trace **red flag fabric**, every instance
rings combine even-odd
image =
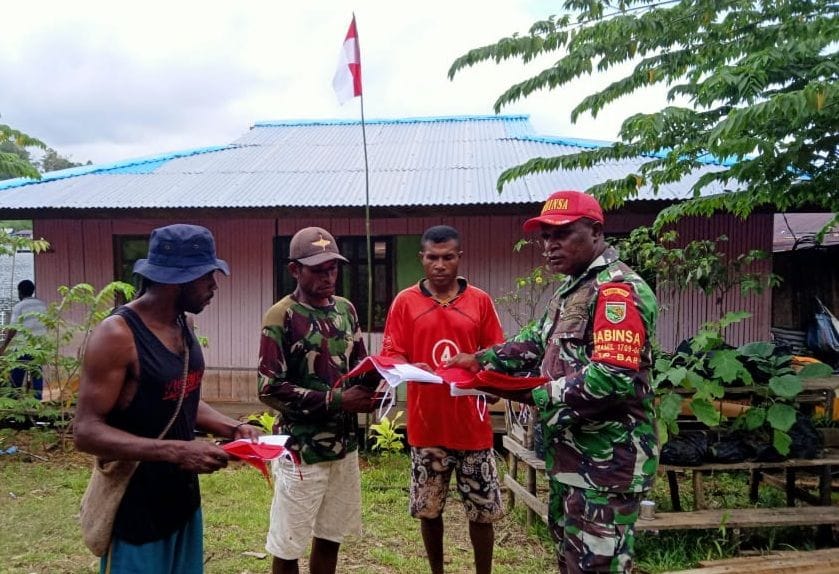
[[[476,376],[470,380],[457,381],[453,384],[462,389],[479,388],[484,389],[491,393],[493,389],[505,391],[509,391],[530,390],[549,382],[550,378],[539,376],[513,376],[495,371],[484,370],[478,372]]]
[[[240,439],[224,444],[221,448],[227,452],[230,456],[241,460],[257,468],[270,484],[270,475],[265,461],[272,460],[284,456],[290,458],[295,465],[300,465],[299,456],[294,452],[288,449],[282,444],[272,444],[270,439],[279,437],[262,437],[263,442],[255,443],[245,439]]]
[[[362,95],[362,87],[360,53],[355,17],[353,16],[341,50],[337,69],[333,78],[333,87],[339,102],[342,106],[345,102]]]

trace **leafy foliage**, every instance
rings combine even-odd
[[[733,386],[747,387],[750,392],[751,405],[737,416],[731,424],[731,428],[765,435],[779,453],[786,456],[792,443],[788,432],[796,420],[795,398],[802,392],[802,379],[829,375],[832,369],[824,364],[809,365],[796,374],[791,365],[791,356],[780,353],[773,343],[765,342],[748,343],[735,349],[727,346],[722,335],[727,326],[748,317],[748,313],[728,313],[721,321],[705,323],[686,348],[680,348],[674,355],[658,357],[654,363],[653,384],[659,397],[658,414],[659,428],[663,444],[668,435],[678,433],[677,419],[684,403],[689,411],[701,422],[710,427],[718,427],[726,420],[715,403],[723,398],[727,389]]]
[[[82,163],[73,162],[67,157],[60,155],[55,149],[48,147],[45,152],[43,157],[39,160],[38,165],[43,173],[81,166]]]
[[[248,416],[247,422],[251,423],[255,423],[267,434],[273,434],[275,425],[278,421],[279,415],[273,415],[267,411],[260,414],[253,414]]]
[[[9,145],[13,147],[0,148],[0,179],[19,177],[27,177],[40,180],[40,174],[37,170],[28,160],[28,153],[25,148],[34,147],[42,149],[48,148],[43,142],[15,129],[0,123],[0,145]]]
[[[681,291],[691,288],[699,289],[706,295],[714,298],[719,317],[723,316],[723,304],[727,293],[736,287],[743,296],[752,292],[759,293],[778,284],[781,280],[776,274],[751,271],[754,263],[767,258],[767,254],[759,249],[735,256],[728,256],[721,245],[729,239],[723,235],[714,240],[693,240],[679,247],[677,233],[673,231],[658,233],[652,228],[640,227],[632,231],[629,237],[618,242],[618,247],[624,260],[649,283],[656,286],[659,292],[668,290]],[[676,319],[676,334],[680,332],[678,321],[681,315],[676,308],[674,315]],[[680,305],[683,299],[676,297],[675,304]]]
[[[527,275],[516,277],[514,287],[509,291],[495,299],[496,303],[501,310],[506,310],[520,328],[524,328],[538,319],[543,311],[546,299],[563,277],[561,274],[552,273],[543,265],[537,265]],[[521,239],[513,247],[514,252],[520,252],[526,247],[538,248],[538,241]]]
[[[381,452],[386,454],[402,452],[403,446],[404,433],[399,432],[399,425],[397,422],[404,413],[399,410],[391,421],[386,415],[381,418],[380,422],[370,425],[371,434],[375,441],[371,448],[372,450]]]
[[[496,111],[537,91],[550,90],[585,78],[591,74],[632,66],[629,72],[600,91],[584,97],[571,112],[572,122],[587,112],[593,116],[622,97],[656,85],[668,86],[668,106],[656,113],[631,115],[622,123],[617,144],[558,157],[536,158],[502,173],[497,187],[528,174],[589,167],[610,160],[649,157],[637,172],[590,188],[606,209],[617,208],[647,185],[656,194],[664,184],[678,181],[714,157],[722,161],[718,170],[704,174],[692,185],[693,199],[664,209],[656,220],[659,227],[686,215],[708,215],[720,209],[744,217],[764,205],[782,212],[805,206],[839,212],[839,182],[837,176],[839,59],[835,45],[839,39],[835,0],[793,0],[782,2],[759,0],[685,0],[651,3],[646,0],[565,0],[565,13],[534,23],[527,34],[502,38],[497,43],[471,50],[453,62],[448,75],[482,62],[519,59],[525,64],[545,55],[557,58],[549,67],[507,89],[494,103]],[[700,198],[701,191],[714,183],[722,186],[726,193]]]
[[[43,370],[45,382],[52,389],[60,413],[58,426],[65,427],[76,399],[83,356],[88,338],[94,327],[107,317],[114,305],[117,295],[129,300],[134,296],[134,287],[124,282],[112,282],[98,291],[90,284],[81,283],[72,287],[62,286],[57,289],[62,299],[47,306],[47,311],[37,315],[48,331],[45,336],[33,336],[29,334],[19,352],[32,357],[32,364],[40,366]],[[62,443],[65,436],[62,431]]]

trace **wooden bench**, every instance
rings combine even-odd
[[[517,495],[527,508],[526,522],[527,528],[531,526],[534,515],[538,515],[547,525],[548,504],[537,497],[536,476],[537,471],[544,472],[545,468],[545,462],[536,456],[535,452],[526,448],[510,436],[506,435],[502,437],[502,444],[507,451],[509,456],[508,463],[509,472],[504,478],[504,483],[510,490],[509,505],[514,507]],[[519,461],[524,464],[527,478],[526,485],[518,482]]]
[[[822,574],[839,572],[839,547],[830,549],[803,551],[778,551],[756,556],[746,556],[716,560],[703,560],[699,562],[700,568],[678,571],[678,574],[783,574],[796,573]],[[677,574],[676,572],[668,572],[662,574]]]
[[[831,506],[831,475],[833,466],[839,467],[839,453],[833,450],[825,450],[823,458],[814,459],[792,459],[776,462],[706,463],[698,466],[660,465],[659,470],[667,475],[673,511],[682,511],[676,474],[688,472],[692,473],[692,480],[695,510],[702,510],[708,508],[704,490],[704,478],[708,473],[746,470],[751,472],[750,493],[750,501],[756,504],[758,497],[758,489],[764,472],[771,469],[784,471],[788,507],[794,506],[797,498],[811,504]],[[815,472],[819,476],[818,496],[815,497],[796,488],[796,475],[799,470]]]
[[[833,466],[839,467],[839,454],[828,450],[824,459],[794,459],[778,462],[711,463],[695,467],[683,467],[663,464],[658,470],[667,475],[674,512],[657,512],[653,520],[638,520],[635,527],[640,530],[713,529],[723,527],[732,529],[771,526],[798,526],[839,524],[839,506],[831,506],[831,470]],[[749,496],[756,502],[758,485],[763,472],[772,469],[783,469],[786,475],[787,507],[769,508],[707,509],[703,478],[707,472],[747,470],[753,472]],[[504,436],[502,442],[510,457],[510,472],[504,477],[504,483],[510,491],[510,505],[514,505],[517,498],[528,508],[528,521],[534,516],[538,516],[547,524],[548,504],[537,494],[536,473],[545,471],[545,463],[531,451],[509,436]],[[687,471],[693,472],[694,497],[697,507],[691,511],[681,511],[676,473]],[[815,470],[819,475],[819,497],[814,497],[795,488],[796,470]],[[527,468],[527,483],[518,482],[519,463]],[[794,506],[796,500],[804,500],[816,506]],[[829,530],[820,532],[820,537],[829,536]]]
[[[636,523],[636,529],[640,531],[647,530],[714,529],[724,527],[729,529],[774,526],[803,526],[833,524],[839,524],[839,507],[831,506],[804,506],[800,507],[720,509],[657,513],[652,520],[639,519]]]

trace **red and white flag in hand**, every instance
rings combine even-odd
[[[341,105],[350,100],[361,95],[362,91],[360,52],[355,17],[353,16],[341,50],[337,69],[333,79],[333,87],[336,93],[338,100]]]

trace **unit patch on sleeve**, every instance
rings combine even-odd
[[[638,370],[640,363],[640,357],[646,341],[646,332],[640,313],[636,306],[631,286],[624,283],[606,283],[600,287],[595,311],[593,332],[594,344],[592,360],[616,366]]]

